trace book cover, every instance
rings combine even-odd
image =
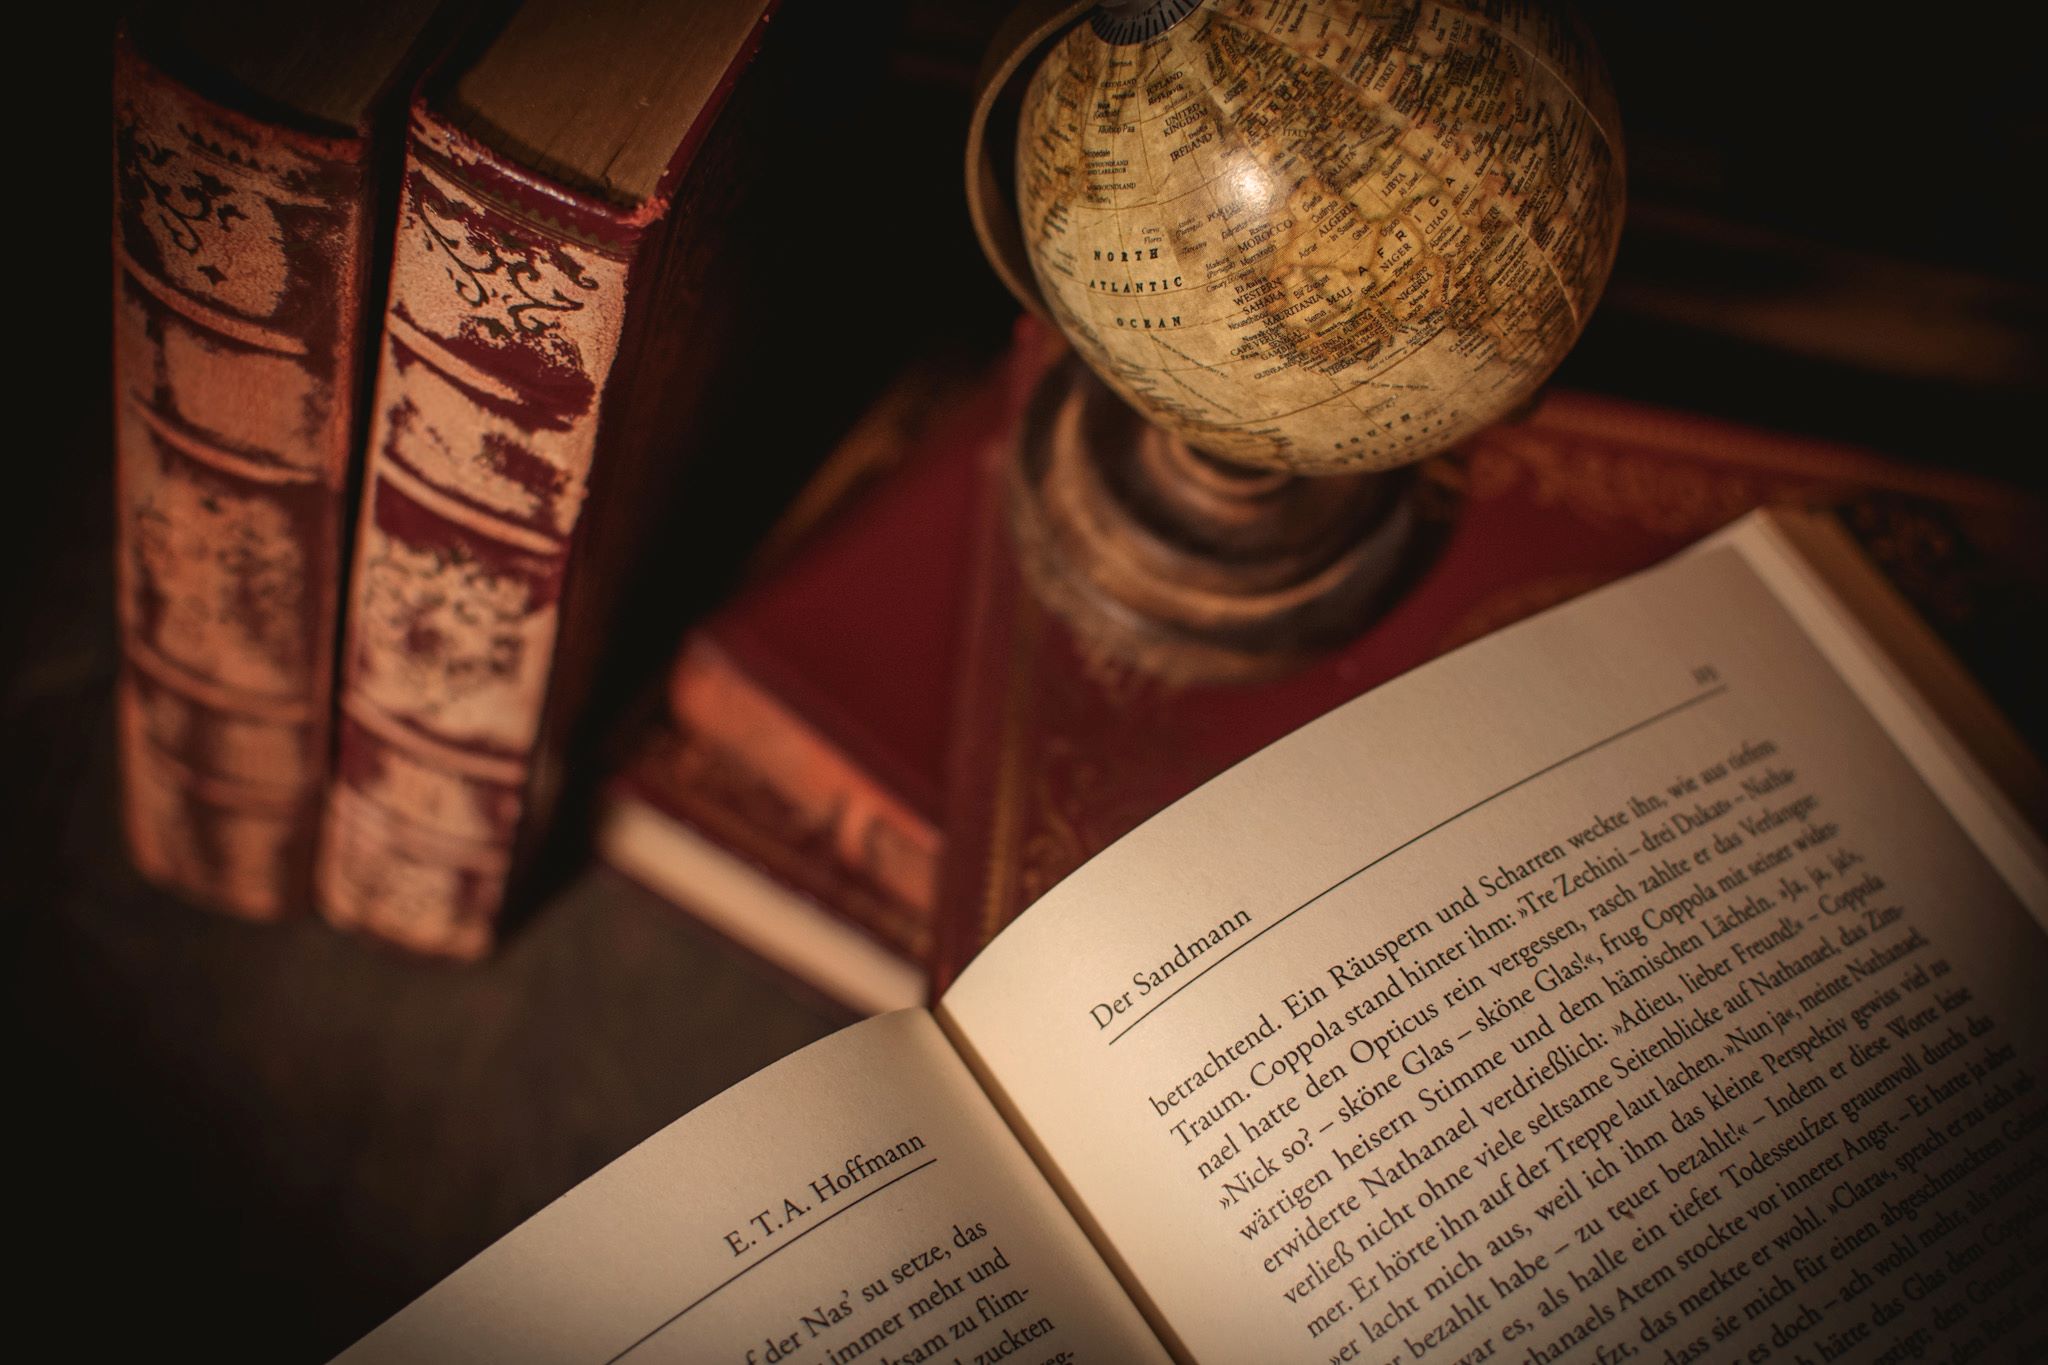
[[[124,819],[131,856],[150,879],[195,901],[254,920],[274,919],[306,905],[319,796],[327,771],[334,637],[340,604],[347,498],[361,432],[358,410],[378,252],[380,160],[391,148],[392,94],[421,52],[430,6],[393,6],[374,40],[338,42],[365,70],[355,91],[331,83],[304,107],[265,98],[247,71],[269,74],[262,21],[248,15],[219,43],[230,55],[210,63],[203,7],[149,15],[117,36],[114,65],[114,407],[118,608],[122,661],[117,697]]]
[[[1986,482],[1895,464],[1863,451],[1568,391],[1552,391],[1526,420],[1499,425],[1416,472],[1415,496],[1424,529],[1405,584],[1386,613],[1348,645],[1287,676],[1252,684],[1170,686],[1092,648],[1035,600],[1012,553],[997,483],[982,507],[966,675],[951,761],[961,799],[948,826],[942,903],[950,906],[936,972],[941,989],[1006,923],[1094,854],[1193,788],[1341,701],[1532,614],[1657,562],[1756,507],[1772,504],[1839,504],[1859,499],[1867,540],[1909,574],[1929,571],[1928,541],[1953,541],[1944,513],[1964,518],[1988,538],[2020,543],[2036,514]],[[1926,583],[1931,598],[1956,585]],[[999,444],[985,458],[1007,458]]]

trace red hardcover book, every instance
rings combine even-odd
[[[876,406],[827,462],[791,520],[813,523],[805,539],[684,640],[667,677],[661,718],[614,783],[597,833],[599,852],[610,864],[820,994],[864,1014],[925,1002],[934,945],[948,737],[956,688],[982,452],[1010,408],[1007,367],[960,384],[913,379]],[[805,507],[832,502],[829,521]]]
[[[617,621],[618,606],[643,548],[717,537],[715,528],[647,534],[673,504],[669,476],[679,464],[698,466],[730,394],[775,360],[754,349],[767,320],[755,193],[781,159],[755,145],[761,129],[791,115],[789,24],[769,24],[772,0],[657,6],[531,0],[479,49],[429,74],[412,108],[343,646],[337,769],[323,825],[316,896],[327,919],[424,953],[467,960],[487,950],[516,873],[531,866],[579,735],[576,725]],[[727,462],[771,465],[787,422],[771,411]]]
[[[394,145],[388,117],[427,38],[433,3],[386,5],[370,23],[359,10],[324,5],[273,11],[231,2],[146,8],[117,39],[114,84],[114,404],[121,671],[117,691],[125,826],[132,855],[147,877],[190,898],[251,919],[271,920],[305,904],[319,796],[327,770],[333,651],[364,353],[375,320],[367,305],[377,252],[380,154]]]
[[[1894,539],[1947,535],[1913,510],[1935,503],[1992,538],[2017,540],[2035,515],[1993,485],[1899,465],[1869,453],[1561,390],[1547,395],[1527,420],[1485,431],[1460,451],[1417,470],[1430,548],[1390,610],[1351,644],[1286,677],[1255,684],[1172,687],[1131,671],[1087,646],[1035,601],[1012,555],[996,482],[983,503],[960,714],[950,757],[956,801],[946,831],[939,989],[1004,925],[1093,854],[1204,781],[1336,705],[1455,647],[1653,563],[1760,505],[1864,502],[1876,515],[1895,517]]]

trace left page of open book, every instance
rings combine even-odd
[[[898,1365],[990,1361],[1166,1361],[1166,1354],[924,1010],[873,1018],[821,1041],[715,1098],[638,1146],[503,1238],[337,1359],[344,1365],[426,1362],[729,1363],[733,1365]]]

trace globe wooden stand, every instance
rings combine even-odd
[[[1141,670],[1179,682],[1249,679],[1278,673],[1355,634],[1381,604],[1413,536],[1404,472],[1307,477],[1237,465],[1205,455],[1139,417],[1078,360],[1070,357],[1043,381],[1028,407],[1009,466],[1009,512],[1020,560],[1038,597],[1100,650]]]
[[[1539,0],[1447,0],[1438,19],[1368,0],[1327,0],[1306,20],[1297,6],[1228,6],[1213,0],[1024,0],[994,41],[978,82],[964,165],[970,215],[991,264],[1020,302],[1056,326],[1128,405],[1075,365],[1045,383],[1019,436],[1011,489],[1016,540],[1038,596],[1114,656],[1157,674],[1212,678],[1268,674],[1356,632],[1390,592],[1414,523],[1396,475],[1351,472],[1398,467],[1451,447],[1531,398],[1579,334],[1612,266],[1626,198],[1613,88],[1584,32]]]

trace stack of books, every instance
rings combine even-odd
[[[687,637],[671,666],[664,714],[614,781],[597,833],[604,859],[820,993],[862,1013],[926,1002],[1025,908],[1102,850],[1186,793],[1345,700],[1526,617],[1658,563],[1760,507],[1841,509],[1870,555],[1945,627],[1981,604],[1982,544],[2020,543],[2039,511],[1993,483],[1893,462],[1870,452],[1581,393],[1553,391],[1529,414],[1418,470],[1411,496],[1424,529],[1401,591],[1387,614],[1345,647],[1276,680],[1222,685],[1168,685],[1106,657],[1038,603],[1012,553],[999,474],[1032,387],[1066,352],[1047,327],[1023,320],[1006,361],[897,446],[896,464]],[[1957,716],[1996,715],[1953,670],[1928,682]],[[2000,725],[1984,722],[1989,753],[2025,753]],[[1922,631],[1902,649],[1915,660],[1949,657]],[[2001,772],[2016,793],[2038,785],[2022,771]]]

